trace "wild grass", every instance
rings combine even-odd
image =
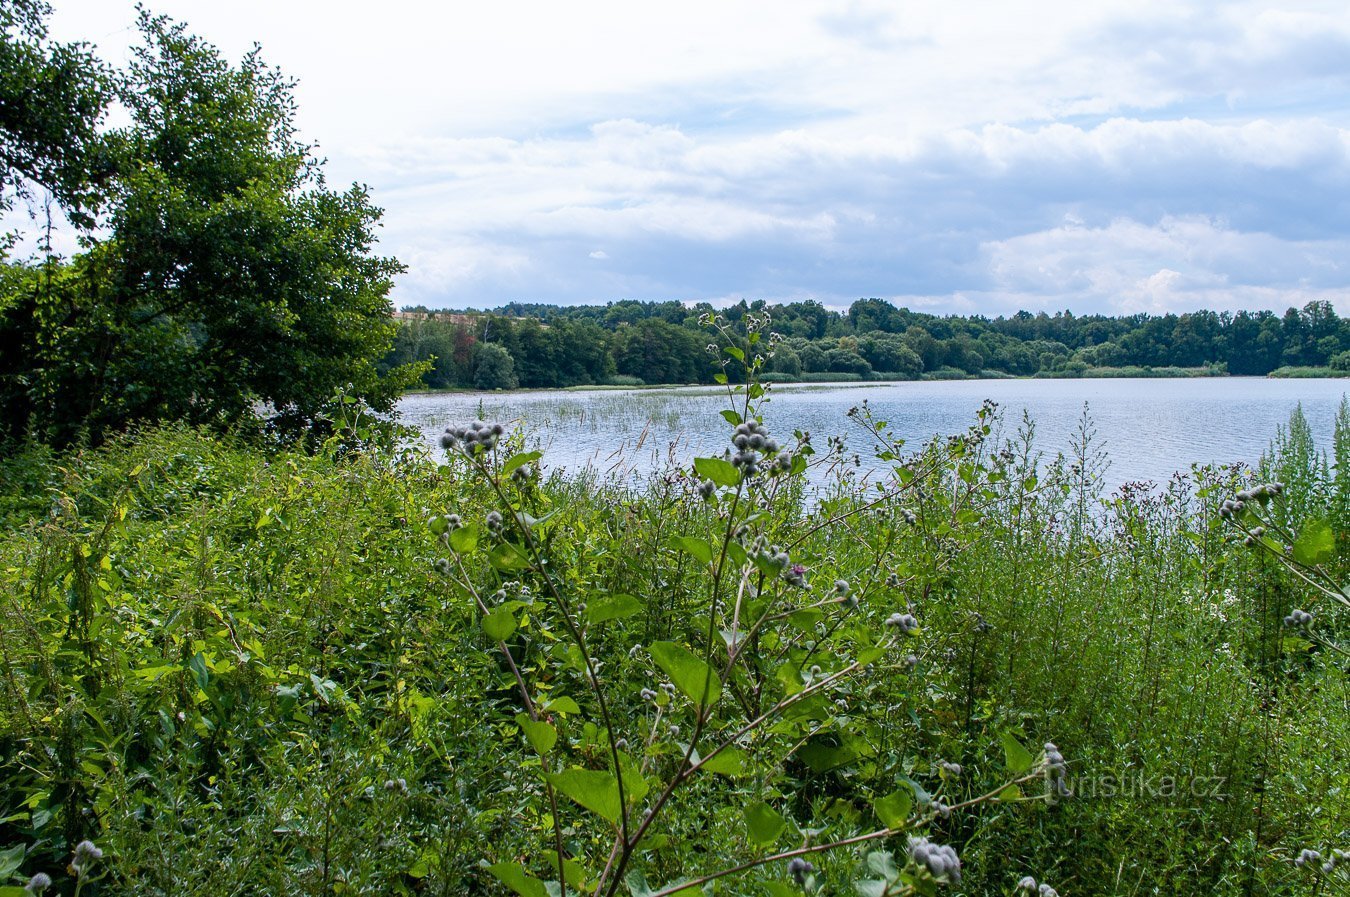
[[[1350,377],[1350,371],[1324,366],[1284,366],[1271,371],[1268,376],[1276,378],[1299,379],[1334,378]]]
[[[1347,615],[1219,514],[1224,501],[1257,482],[1286,484],[1268,511],[1297,536],[1326,521],[1336,545],[1317,567],[1345,582],[1350,499],[1350,413],[1341,412],[1332,458],[1319,456],[1298,417],[1276,437],[1260,469],[1198,469],[1156,491],[1103,495],[1089,421],[1071,457],[1042,458],[1029,424],[1003,445],[989,438],[990,409],[964,434],[911,451],[859,408],[893,477],[861,492],[843,478],[823,500],[808,503],[794,473],[714,483],[675,469],[637,488],[594,475],[532,479],[530,455],[504,438],[489,454],[433,460],[391,444],[332,443],[318,455],[268,452],[178,426],[148,430],[72,456],[18,450],[3,461],[5,534],[0,546],[0,871],[17,886],[39,871],[88,893],[559,894],[556,849],[568,857],[566,892],[678,893],[680,881],[747,866],[705,887],[724,894],[881,893],[1007,894],[1028,874],[1066,894],[1333,895],[1346,879],[1293,863],[1302,850],[1350,847],[1350,689],[1343,655]],[[635,827],[663,789],[743,713],[801,693],[814,698],[733,744],[736,763],[682,780],[631,852],[628,875],[602,880],[620,827],[550,777],[576,768],[629,785],[620,816]],[[658,641],[684,645],[726,673],[721,701],[699,704],[650,653]],[[755,652],[730,658],[721,605],[741,592],[780,609]],[[908,837],[952,846],[962,860],[960,885],[910,862]],[[1041,787],[1042,743],[1053,741],[1066,760],[1067,797]],[[804,568],[805,590],[750,555],[772,544]],[[88,837],[104,854],[78,881],[66,870],[74,845]],[[696,542],[739,548],[719,585]],[[782,438],[783,452],[844,471],[843,458]],[[1315,637],[1281,622],[1296,607],[1315,615]],[[1037,779],[1005,791],[1029,767]],[[822,844],[872,838],[818,853]]]

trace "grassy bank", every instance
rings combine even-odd
[[[0,600],[5,672],[0,694],[0,852],[12,847],[14,882],[44,870],[68,888],[70,846],[89,837],[104,851],[91,893],[545,894],[562,847],[569,892],[675,893],[661,885],[750,864],[715,887],[724,894],[950,893],[1005,896],[1027,874],[1067,894],[1328,895],[1341,885],[1293,862],[1301,850],[1350,847],[1350,713],[1345,661],[1324,643],[1345,638],[1347,615],[1280,562],[1276,522],[1301,539],[1338,534],[1317,560],[1332,577],[1345,577],[1350,419],[1339,419],[1337,467],[1323,465],[1296,420],[1260,473],[1206,469],[1158,494],[1100,495],[1090,439],[1076,457],[1038,466],[1031,434],[993,445],[987,410],[969,432],[908,455],[877,440],[896,466],[883,492],[853,490],[846,453],[784,441],[757,473],[705,458],[696,477],[658,476],[640,493],[605,482],[551,479],[504,437],[466,435],[460,445],[492,445],[441,465],[392,448],[331,446],[319,455],[268,453],[182,428],[153,429],[87,454],[12,454],[5,462]],[[1274,551],[1247,547],[1219,505],[1255,480],[1287,484],[1264,508]],[[961,881],[906,864],[908,837],[954,847]],[[804,464],[830,464],[840,473],[833,495],[808,507],[801,490]],[[786,853],[866,837],[792,865]],[[1297,607],[1315,615],[1307,630],[1281,623]]]
[[[1327,378],[1345,378],[1350,377],[1350,371],[1328,367],[1284,366],[1271,372],[1268,376],[1276,378],[1304,379]]]
[[[1122,367],[1094,367],[1082,369],[1041,372],[1024,378],[1000,371],[986,370],[977,375],[955,368],[948,367],[926,372],[917,377],[875,372],[867,376],[844,372],[810,372],[795,374],[769,372],[762,375],[765,382],[784,384],[855,384],[918,381],[1027,379],[1170,378],[1224,377],[1229,375],[1220,367],[1150,367],[1126,366]],[[696,387],[700,384],[648,384],[636,382],[623,384],[602,384],[566,387],[560,390],[506,390],[497,392],[572,391],[617,391],[639,389],[669,390]],[[1282,368],[1270,375],[1274,377],[1345,377],[1347,373],[1328,368]],[[484,391],[448,388],[412,390],[407,395],[476,394]],[[701,384],[709,388],[713,384]]]

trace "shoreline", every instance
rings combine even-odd
[[[938,371],[916,378],[859,379],[847,377],[834,379],[779,379],[768,377],[765,382],[776,386],[827,387],[844,386],[864,387],[908,383],[954,381],[1140,379],[1190,379],[1211,378],[1234,379],[1350,379],[1350,372],[1329,368],[1283,367],[1264,375],[1240,375],[1217,371],[1212,368],[1181,368],[1171,367],[1149,368],[1122,367],[1118,368],[1095,368],[1082,372],[1043,372],[1032,375],[1014,375],[993,371],[982,372],[980,376],[969,375],[957,376],[955,372]],[[721,391],[725,386],[713,383],[668,383],[631,385],[611,384],[595,384],[560,387],[537,387],[502,390],[488,390],[454,387],[415,389],[404,391],[403,396],[470,395],[506,395],[548,392],[618,392],[705,389]]]

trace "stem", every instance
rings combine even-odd
[[[691,888],[698,887],[711,881],[774,862],[868,842],[901,833],[903,829],[884,828],[879,830],[819,845],[807,846],[774,854],[749,861],[690,880],[668,886],[652,892],[648,897],[663,897]],[[970,806],[994,798],[1006,788],[1039,777],[1041,773],[1036,771],[1006,783],[982,796],[951,806],[953,810]]]
[[[547,759],[541,755],[540,759],[541,769],[544,774],[543,779],[553,824],[555,848],[561,897],[567,897],[567,886],[564,873],[564,863],[563,842],[556,793],[548,778],[550,767]],[[504,657],[515,679],[527,712],[532,721],[539,721],[538,709],[529,693],[528,687],[519,668],[504,641],[498,641],[497,645]],[[461,583],[472,596],[479,609],[485,616],[488,612],[486,605],[477,591],[473,588],[460,556],[456,553],[455,558],[463,579]]]

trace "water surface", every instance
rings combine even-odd
[[[913,448],[931,437],[964,432],[985,398],[999,403],[1005,436],[1014,433],[1025,411],[1035,422],[1038,447],[1048,455],[1069,451],[1086,406],[1099,443],[1111,460],[1105,481],[1111,489],[1126,481],[1162,481],[1196,463],[1255,462],[1300,403],[1320,447],[1329,448],[1335,413],[1350,380],[1236,378],[929,381],[880,384],[797,385],[775,387],[762,411],[769,431],[783,439],[797,429],[809,431],[819,449],[828,435],[844,435],[866,465],[871,443],[861,428],[846,417],[848,409],[864,402]],[[686,463],[695,456],[722,452],[730,429],[718,412],[729,406],[725,389],[692,387],[666,390],[551,391],[485,394],[408,395],[399,405],[405,421],[422,429],[432,447],[445,425],[478,417],[521,426],[544,451],[547,468],[574,470],[591,465],[605,472],[640,476],[673,463]]]

